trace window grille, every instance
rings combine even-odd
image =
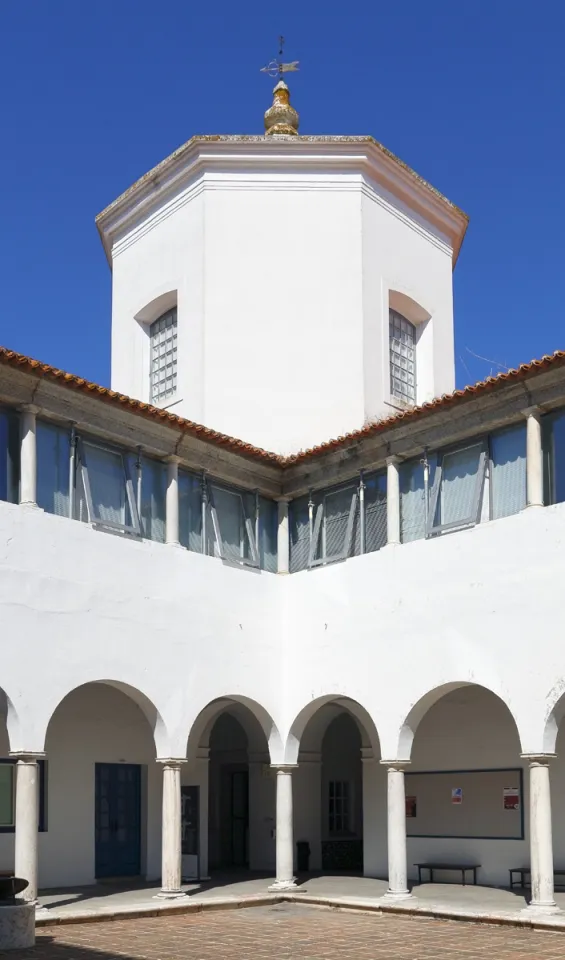
[[[416,404],[416,327],[396,311],[391,309],[389,313],[390,374],[391,394],[396,397],[410,404]]]
[[[328,827],[330,834],[342,834],[351,832],[350,784],[346,781],[336,780],[331,780],[329,783],[329,794]]]
[[[177,385],[177,308],[175,307],[151,323],[150,330],[150,399],[151,403],[158,404],[170,398],[175,394]]]

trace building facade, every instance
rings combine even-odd
[[[196,138],[140,180],[97,219],[113,273],[112,390],[0,349],[0,600],[3,629],[0,746],[0,867],[28,878],[31,900],[39,887],[88,884],[108,877],[160,879],[163,897],[182,896],[181,881],[228,868],[266,871],[280,890],[294,885],[297,841],[309,844],[311,870],[355,870],[389,879],[389,898],[405,899],[417,860],[474,860],[482,883],[505,885],[510,867],[532,863],[532,910],[553,911],[553,857],[565,857],[565,832],[559,810],[565,786],[561,723],[565,705],[560,598],[565,517],[565,354],[559,352],[459,392],[454,389],[452,272],[467,223],[465,215],[370,138],[304,137],[270,130],[265,137]]]

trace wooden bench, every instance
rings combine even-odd
[[[515,887],[524,888],[528,885],[526,881],[526,876],[531,876],[531,867],[521,867],[517,868],[509,868],[510,884],[510,890]],[[563,868],[554,867],[553,873],[554,879],[559,876],[565,876],[565,867]],[[519,876],[518,880],[514,880],[514,874],[518,874]],[[565,881],[564,883],[555,885],[561,886],[565,885]]]
[[[477,886],[477,872],[481,864],[433,862],[413,864],[418,868],[418,883],[422,884],[422,870],[429,870],[430,883],[434,883],[434,872],[439,870],[442,871],[450,871],[461,872],[462,882],[462,886],[466,885],[466,873],[470,870],[473,874],[473,884]]]

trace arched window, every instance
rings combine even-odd
[[[416,404],[416,327],[396,310],[390,309],[389,314],[390,371],[391,395],[410,404]]]
[[[159,404],[172,397],[176,393],[177,377],[177,310],[176,306],[157,318],[149,327],[150,341],[150,403]]]

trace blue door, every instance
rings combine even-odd
[[[133,764],[95,763],[95,878],[139,876],[141,869],[140,865],[141,785],[140,766]]]

